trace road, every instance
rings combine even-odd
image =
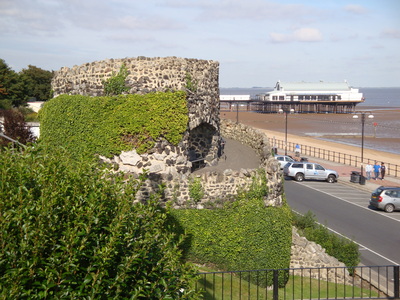
[[[300,183],[287,179],[285,182],[285,191],[288,202],[292,209],[303,214],[310,210],[316,217],[318,221],[333,230],[353,240],[360,245],[361,263],[368,266],[377,265],[385,265],[400,264],[400,212],[395,212],[390,214],[368,208],[370,193],[339,183],[331,184],[325,182],[311,181],[305,181]]]

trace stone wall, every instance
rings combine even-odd
[[[182,141],[178,146],[166,145],[161,139],[157,144],[153,153],[148,156],[139,156],[134,153],[127,154],[134,157],[132,166],[132,159],[126,165],[126,171],[133,171],[144,166],[164,174],[187,173],[191,168],[189,153],[193,153],[198,157],[204,158],[204,162],[208,165],[214,165],[218,158],[218,149],[220,141],[219,130],[219,63],[215,61],[172,57],[157,58],[138,57],[136,58],[110,59],[88,63],[70,68],[66,66],[55,72],[52,82],[52,88],[55,97],[61,94],[97,96],[102,96],[104,88],[103,84],[105,80],[118,73],[122,65],[126,66],[129,74],[126,79],[126,84],[130,89],[128,93],[133,94],[144,94],[152,92],[159,92],[185,90],[187,94],[189,117],[188,129],[184,136]],[[166,158],[160,161],[160,157]]]

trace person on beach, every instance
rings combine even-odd
[[[369,163],[368,163],[365,168],[365,169],[367,180],[370,180],[371,178],[371,173],[373,169],[372,165]]]
[[[386,167],[383,161],[381,164],[380,172],[381,174],[381,180],[384,180],[386,169]]]
[[[375,162],[375,165],[373,166],[374,172],[374,176],[375,174],[374,180],[377,180],[379,177],[379,175],[381,167],[378,163],[379,162]]]
[[[294,151],[295,152],[295,156],[299,162],[300,158],[301,149],[299,144],[296,144]]]

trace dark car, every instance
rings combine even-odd
[[[373,191],[371,195],[370,204],[371,206],[385,211],[390,213],[396,210],[400,210],[400,187],[388,187],[380,186],[380,187]]]

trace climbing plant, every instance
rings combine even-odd
[[[103,80],[104,90],[104,94],[108,96],[118,95],[123,93],[129,91],[129,87],[127,86],[126,85],[126,79],[129,74],[129,73],[124,63],[120,68],[120,69],[117,75],[114,71],[111,77],[106,80]]]

